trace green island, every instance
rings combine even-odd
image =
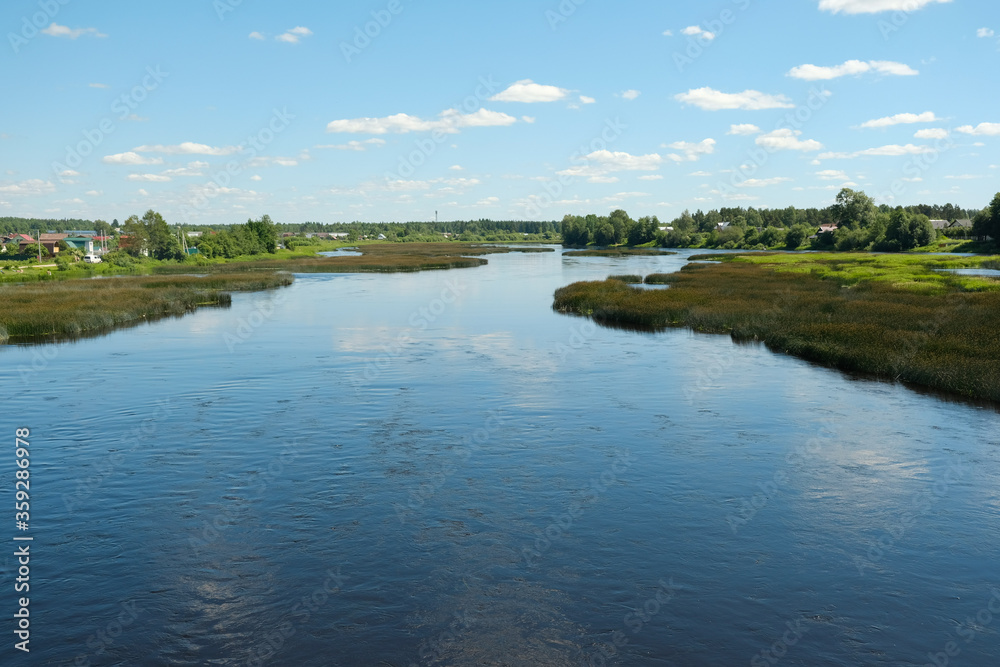
[[[669,284],[669,289],[647,291],[614,279],[576,283],[557,290],[553,306],[557,311],[588,316],[601,324],[656,330],[671,327],[687,327],[700,332],[730,334],[735,341],[761,341],[770,349],[846,371],[864,373],[974,398],[1000,400],[1000,280],[946,272],[955,269],[1000,269],[1000,257],[956,257],[925,255],[879,255],[856,253],[780,254],[728,254],[695,256],[715,263],[691,263],[675,274],[650,276],[649,283]]]

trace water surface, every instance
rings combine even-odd
[[[781,665],[923,665],[954,640],[961,651],[949,664],[994,665],[1000,650],[1000,617],[988,611],[993,590],[1000,587],[1000,437],[996,410],[851,376],[717,336],[678,330],[647,334],[605,328],[551,311],[553,291],[573,281],[678,270],[692,251],[674,257],[564,258],[559,253],[495,255],[480,268],[415,274],[302,275],[285,291],[233,295],[233,304],[69,344],[0,347],[6,429],[32,429],[31,660],[7,648],[3,664],[200,665],[736,665],[782,654]],[[7,556],[3,587],[12,610],[12,559]],[[0,494],[12,506],[12,481]]]

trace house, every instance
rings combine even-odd
[[[839,225],[832,223],[826,223],[820,225],[819,229],[818,234],[829,233],[835,232],[839,229]]]
[[[93,254],[94,246],[94,237],[82,236],[69,236],[63,240],[70,248],[81,250],[86,254]]]
[[[961,220],[954,220],[950,221],[946,220],[931,220],[932,227],[937,231],[953,230],[962,229],[971,231],[973,224],[971,219],[963,219]]]
[[[54,255],[58,254],[60,250],[58,245],[60,241],[64,241],[69,236],[65,234],[41,234],[39,240],[21,240],[20,245],[20,250],[22,254],[33,254],[40,241],[41,246],[47,249],[50,255]]]
[[[732,225],[732,223],[730,222],[719,222],[716,226],[716,231],[722,231],[726,229]]]
[[[20,243],[27,242],[34,243],[35,239],[28,235],[22,234],[10,234],[10,235],[3,237],[3,244],[14,243]]]
[[[379,234],[378,236],[378,240],[386,240],[386,236],[383,234]]]
[[[202,237],[203,233],[204,232],[197,231],[193,231],[191,232],[187,232],[187,234],[186,234],[188,238],[198,238]]]
[[[97,233],[93,231],[75,230],[67,230],[65,233],[71,237],[93,237],[97,236]]]
[[[674,231],[674,228],[671,226],[659,226],[658,229],[660,231]]]

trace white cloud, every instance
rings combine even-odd
[[[977,37],[982,38],[991,38],[995,36],[995,31],[989,28],[984,27],[977,30]]]
[[[91,83],[87,85],[92,88],[101,89],[107,89],[110,87],[108,84],[98,83]]]
[[[95,197],[103,195],[103,191],[91,190],[92,191],[88,191],[85,193],[88,197],[89,196]]]
[[[753,90],[747,90],[740,93],[729,94],[718,91],[708,87],[693,89],[675,96],[678,101],[696,106],[702,109],[711,111],[735,109],[750,110],[761,110],[779,108],[795,108],[789,99],[783,95],[771,95]]]
[[[872,156],[880,156],[897,157],[907,155],[923,154],[936,152],[935,148],[931,146],[921,146],[910,144],[905,145],[889,145],[857,151],[852,153],[842,152],[832,152],[824,153],[819,156],[819,160],[834,159],[851,159],[859,157]]]
[[[148,191],[143,188],[139,188],[137,192],[142,196],[148,196]]]
[[[83,35],[88,35],[100,38],[105,38],[108,36],[100,32],[95,28],[85,28],[71,29],[66,26],[62,26],[54,22],[47,27],[41,30],[42,33],[54,37],[66,37],[74,40]]]
[[[52,182],[39,179],[32,179],[21,182],[0,185],[0,193],[11,195],[20,195],[27,196],[45,194],[51,193],[55,191],[55,186]]]
[[[760,133],[761,131],[758,126],[751,124],[733,124],[727,133],[728,135],[747,136]]]
[[[1000,135],[1000,123],[992,123],[984,122],[975,127],[968,125],[957,128],[957,131],[966,134],[980,136],[993,136]]]
[[[465,115],[453,108],[440,113],[438,120],[426,120],[403,113],[381,118],[365,118],[331,121],[327,127],[327,132],[374,134],[438,131],[446,133],[458,133],[461,128],[472,127],[508,126],[517,122],[516,118],[504,113],[480,109],[474,113]]]
[[[666,157],[680,163],[684,158],[688,161],[696,161],[703,155],[708,155],[714,153],[716,144],[714,139],[709,138],[697,143],[680,141],[663,146],[684,153],[683,158],[679,155],[671,154]]]
[[[612,184],[620,182],[620,178],[612,176],[592,176],[587,179],[588,183],[597,184]]]
[[[625,171],[656,171],[663,164],[663,158],[657,153],[639,156],[633,155],[626,152],[612,152],[605,149],[588,154],[585,158],[589,164],[577,166],[558,172],[559,175],[575,177],[601,177],[611,173]]]
[[[776,178],[762,179],[748,179],[737,184],[737,187],[766,187],[790,181],[793,179],[786,177],[774,177]]]
[[[643,175],[638,177],[639,180],[648,181],[654,181],[663,180],[664,177],[662,175],[654,174],[652,175]]]
[[[919,72],[904,64],[892,61],[868,61],[850,60],[840,65],[830,67],[826,67],[807,64],[792,68],[787,75],[794,78],[810,81],[823,80],[828,80],[851,75],[858,75],[870,72],[888,75],[905,76],[916,76]]]
[[[984,177],[982,175],[972,174],[963,174],[961,175],[946,175],[944,179],[953,180],[974,180],[979,179]]]
[[[130,181],[141,182],[170,182],[172,179],[168,176],[157,174],[130,174],[126,179]]]
[[[70,178],[75,177],[80,175],[80,172],[71,169],[67,169],[59,173],[60,178]]]
[[[697,177],[709,177],[712,175],[710,172],[702,171],[691,172],[690,176]]]
[[[581,95],[580,94],[579,99],[582,104],[592,104],[596,103],[596,99],[588,96]]]
[[[705,40],[710,41],[715,39],[716,35],[713,33],[702,29],[700,26],[695,25],[687,27],[682,30],[683,34],[688,36],[699,37]]]
[[[142,117],[134,113],[129,115],[124,119],[133,122],[144,122],[150,119],[147,117]]]
[[[533,103],[555,102],[564,99],[569,95],[570,91],[556,86],[537,84],[528,78],[514,83],[505,90],[490,98],[491,101],[508,102]]]
[[[261,176],[256,174],[252,176],[251,175],[250,180],[255,181],[261,181],[263,180]]]
[[[189,155],[194,154],[216,156],[226,156],[239,152],[240,148],[236,146],[220,147],[213,147],[208,145],[191,142],[184,142],[178,145],[145,145],[132,149],[136,152],[157,153],[161,153],[173,155]]]
[[[637,99],[641,95],[640,91],[633,89],[628,90],[624,91],[620,94],[622,98],[631,101]]]
[[[288,31],[277,36],[275,39],[282,42],[296,44],[300,42],[301,38],[310,36],[314,33],[306,27],[296,27]]]
[[[102,161],[107,164],[140,165],[160,165],[164,163],[163,159],[158,157],[154,158],[146,157],[132,151],[123,153],[105,156]]]
[[[820,0],[819,7],[820,11],[828,11],[835,14],[842,12],[848,14],[878,13],[890,11],[911,12],[919,10],[930,4],[935,3],[947,4],[953,0]]]
[[[497,197],[489,197],[482,199],[476,203],[476,206],[493,206],[499,204],[501,200]]]
[[[456,171],[464,171],[464,168],[460,165],[455,165],[449,166],[449,170]]]
[[[204,175],[203,170],[208,168],[209,166],[208,162],[199,161],[189,162],[188,167],[184,167],[167,170],[161,173],[167,176],[184,176],[199,177]]]
[[[259,40],[264,40],[267,38],[261,33],[256,31],[249,33],[249,37],[250,39]]]
[[[942,128],[928,128],[926,129],[921,129],[915,133],[914,137],[918,139],[946,139],[949,135],[949,131]]]
[[[521,120],[528,124],[533,124],[537,121],[535,117],[527,116],[523,116],[522,115]]]
[[[814,140],[801,140],[797,138],[803,133],[797,130],[792,130],[786,128],[773,131],[759,136],[755,141],[756,144],[773,151],[782,150],[814,151],[823,149],[823,144]]]
[[[339,144],[317,145],[316,149],[328,149],[348,151],[355,151],[360,152],[365,151],[370,147],[380,147],[386,144],[385,140],[377,138],[373,138],[362,141],[350,141],[345,144]]]
[[[666,30],[662,33],[664,36],[671,37],[673,36],[673,34],[672,30]]]
[[[867,121],[860,126],[862,128],[881,128],[888,127],[900,124],[931,123],[940,121],[933,112],[928,111],[919,114],[907,113],[896,114],[896,115]]]
[[[816,176],[822,180],[827,180],[846,181],[850,180],[846,172],[839,170],[824,170],[822,171],[816,172]]]

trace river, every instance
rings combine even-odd
[[[30,655],[4,645],[4,665],[866,665],[993,665],[1000,652],[1000,423],[996,409],[842,373],[720,336],[676,330],[653,334],[600,327],[550,309],[555,288],[616,273],[675,272],[691,254],[620,259],[563,257],[560,253],[488,255],[488,267],[397,275],[302,275],[283,291],[234,295],[231,309],[213,308],[76,342],[0,348],[0,380],[10,445],[1,492],[14,538],[14,429],[31,430]],[[4,614],[16,611],[16,556],[0,557]]]

